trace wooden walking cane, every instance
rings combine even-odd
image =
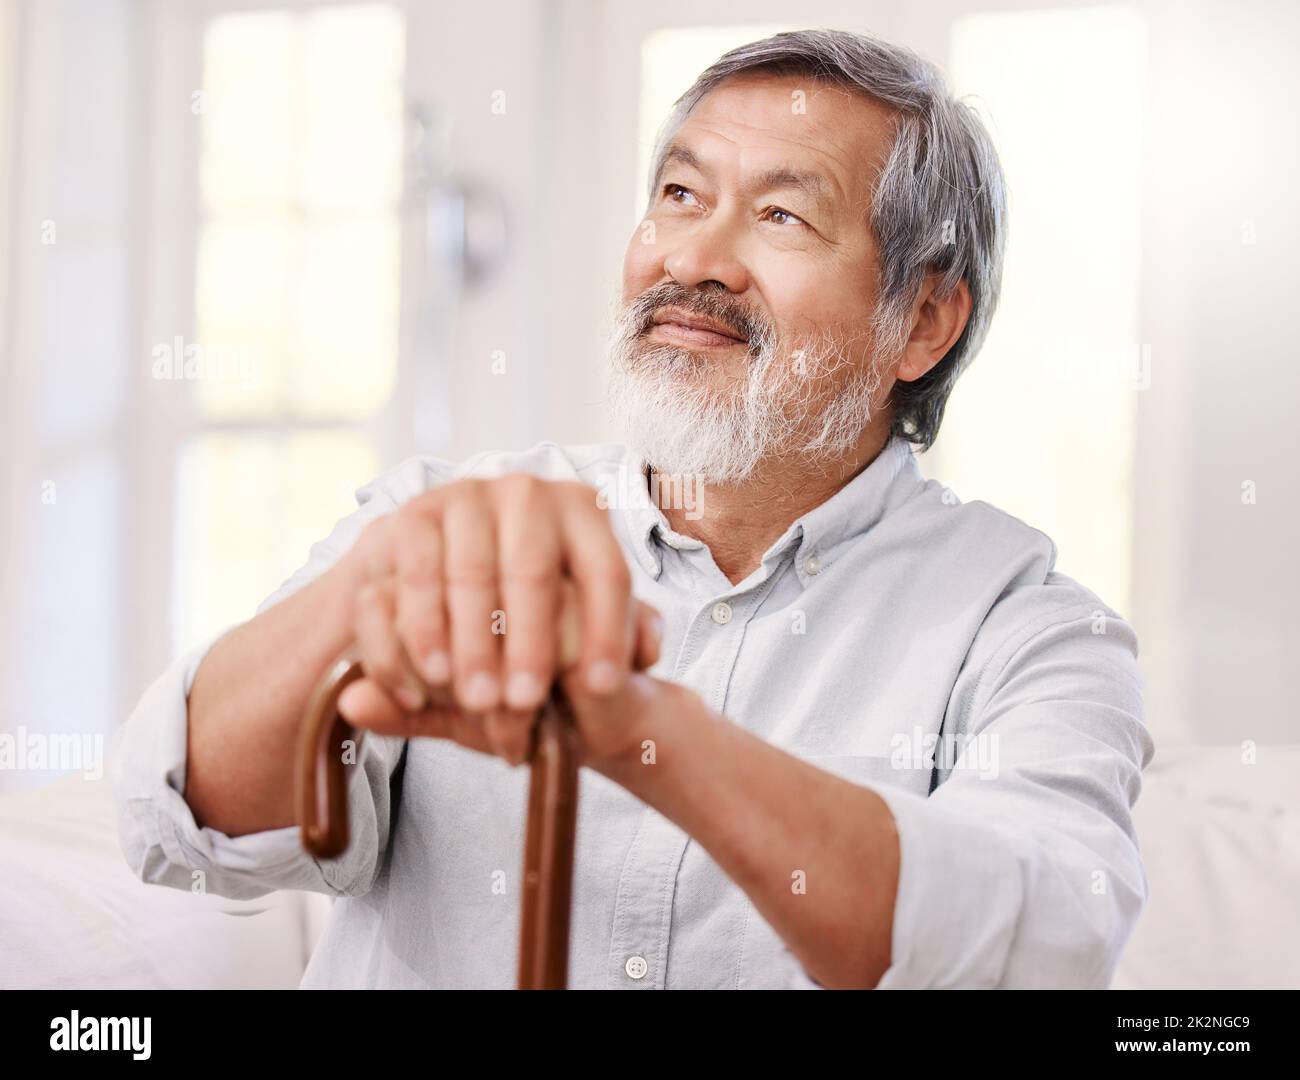
[[[572,713],[557,681],[538,721],[530,763],[530,786],[525,834],[522,909],[517,988],[521,989],[566,989],[578,783],[579,743]],[[354,755],[361,736],[338,712],[338,699],[345,687],[363,676],[361,662],[349,651],[331,666],[310,698],[301,731],[297,759],[297,803],[303,848],[318,858],[332,858],[344,853],[349,843],[347,780],[344,763],[345,743],[352,739]],[[566,643],[566,655],[574,648]]]

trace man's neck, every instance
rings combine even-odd
[[[796,461],[772,461],[763,463],[745,482],[735,485],[707,485],[697,506],[688,509],[666,505],[662,510],[673,531],[706,543],[718,567],[734,585],[758,568],[765,553],[793,522],[827,500],[860,473],[877,457],[889,440],[888,422],[869,426],[853,450],[836,463],[814,469]],[[660,486],[671,490],[666,478]]]

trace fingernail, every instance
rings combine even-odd
[[[441,650],[434,650],[425,657],[421,666],[424,676],[431,684],[443,685],[448,681],[451,675],[451,663],[448,654]]]
[[[540,679],[531,672],[519,671],[512,674],[507,682],[506,695],[507,704],[514,709],[525,709],[538,703],[543,693],[543,687]]]
[[[654,636],[657,640],[662,640],[664,629],[664,619],[658,615],[654,615],[651,620],[651,625]]]
[[[476,672],[466,682],[461,697],[463,706],[470,711],[484,711],[496,707],[498,696],[497,680],[490,674],[483,672]]]
[[[395,695],[400,704],[410,712],[419,712],[424,708],[425,698],[422,693],[411,687],[403,685],[396,688]]]
[[[356,683],[346,686],[340,695],[337,703],[339,712],[347,718],[351,718],[353,706],[359,692],[356,688]]]
[[[610,693],[617,689],[619,681],[618,668],[611,662],[607,660],[601,660],[595,662],[589,667],[586,680],[588,688],[591,692],[599,694]]]

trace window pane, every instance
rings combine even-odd
[[[402,173],[404,37],[402,14],[390,6],[335,7],[301,14],[282,12],[242,13],[218,17],[211,22],[204,41],[204,86],[195,107],[201,116],[201,189],[205,210],[226,213],[238,210],[286,210],[295,202],[308,210],[391,207],[400,197]]]
[[[388,5],[362,5],[293,12],[238,14],[215,18],[206,34],[203,121],[203,208],[196,288],[198,350],[205,356],[232,351],[255,362],[255,376],[210,374],[192,381],[199,413],[206,418],[268,420],[283,416],[333,421],[369,419],[388,401],[397,370],[400,253],[398,212],[402,185],[404,28],[401,11]]]
[[[200,413],[212,418],[233,417],[268,418],[282,407],[284,373],[288,364],[289,334],[285,313],[292,296],[290,269],[298,259],[292,243],[296,232],[280,220],[220,220],[208,223],[201,230],[198,253],[196,314],[198,341],[184,344],[198,360],[202,377],[186,379],[195,393]]]
[[[289,368],[292,375],[288,389],[292,410],[301,415],[365,419],[380,408],[392,392],[398,341],[399,242],[397,221],[387,218],[336,220],[311,227],[305,232]]]
[[[1079,579],[1122,613],[1127,613],[1131,538],[1131,475],[1136,397],[1151,380],[1150,357],[1138,341],[1138,295],[1140,260],[1140,113],[1145,77],[1143,21],[1130,9],[1111,7],[975,15],[954,24],[951,71],[955,92],[968,95],[989,125],[1007,174],[1012,206],[1002,295],[985,348],[956,385],[928,471],[950,484],[962,499],[984,499],[1046,531],[1058,544],[1058,569]]]
[[[302,85],[304,148],[299,168],[301,201],[308,212],[326,209],[375,209],[393,206],[400,196],[402,177],[404,35],[401,14],[391,7],[374,6],[321,10],[304,21]]]
[[[181,457],[178,472],[173,638],[176,651],[189,648],[213,634],[251,617],[259,603],[305,562],[311,544],[326,536],[336,521],[357,507],[353,492],[378,472],[373,451],[364,436],[347,430],[279,436],[223,433],[203,436],[190,443]]]
[[[261,209],[286,207],[295,190],[295,81],[299,58],[294,16],[281,12],[225,15],[214,19],[208,26],[203,47],[204,83],[200,98],[195,104],[201,118],[200,188],[204,204],[228,210],[246,205]]]

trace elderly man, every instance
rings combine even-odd
[[[908,52],[856,34],[813,31],[779,35],[726,53],[679,101],[658,143],[647,211],[626,248],[621,312],[612,338],[609,397],[626,442],[481,454],[464,463],[414,458],[360,489],[359,505],[248,622],[181,659],[151,687],[123,730],[115,764],[124,851],[143,880],[246,898],[280,887],[322,891],[337,899],[304,987],[506,987],[514,976],[527,747],[538,709],[557,678],[573,703],[584,750],[569,979],[577,988],[1105,987],[1147,893],[1130,814],[1152,746],[1144,725],[1133,629],[1086,588],[1056,571],[1053,541],[1015,518],[921,478],[912,450],[934,442],[950,390],[983,341],[998,295],[1005,215],[1002,174],[987,134],[931,67]],[[340,710],[367,733],[347,784],[354,843],[339,859],[317,861],[301,851],[290,794],[295,735],[310,691],[334,658],[355,640],[367,674],[344,693]],[[582,619],[578,662],[557,668],[561,600],[572,589]]]

